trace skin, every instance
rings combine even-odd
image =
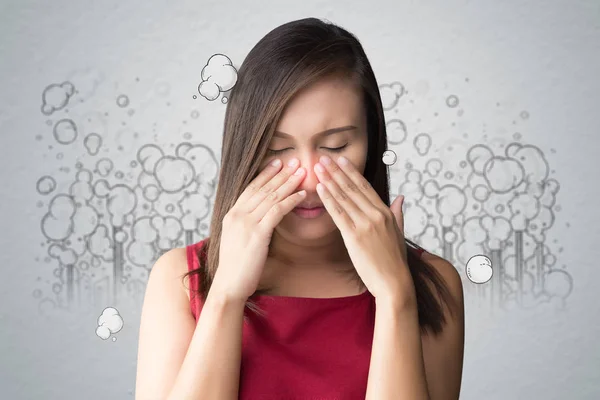
[[[243,304],[227,304],[214,299],[204,307],[199,325],[189,311],[189,281],[185,279],[182,286],[181,277],[188,271],[185,248],[177,248],[165,253],[153,267],[146,291],[140,329],[136,386],[136,399],[155,398],[198,398],[207,394],[202,388],[211,387],[220,370],[239,364],[240,340]],[[451,400],[458,399],[461,379],[464,335],[462,284],[455,268],[448,262],[432,254],[424,254],[423,258],[439,271],[461,309],[456,319],[445,313],[449,322],[440,336],[420,336],[415,304],[391,298],[388,291],[378,298],[375,332],[367,399],[416,399]],[[322,182],[314,168],[324,154],[336,159],[342,155],[350,161],[357,172],[363,174],[368,150],[365,114],[359,89],[344,79],[332,77],[306,88],[289,103],[276,129],[289,135],[285,138],[274,137],[268,148],[275,150],[288,149],[282,153],[266,157],[261,164],[263,169],[275,156],[286,163],[296,157],[305,171],[305,178],[295,191],[306,190],[305,202],[324,203],[316,189],[317,183]],[[356,276],[356,271],[344,246],[339,229],[329,213],[308,221],[290,213],[284,217],[273,233],[271,255],[266,262],[261,284],[275,286],[270,295],[306,297],[340,297],[354,295],[362,292],[350,276]],[[317,136],[317,132],[350,125],[357,128],[325,137]],[[347,145],[341,152],[334,153],[326,149],[339,147]],[[214,366],[211,370],[204,368],[207,362]],[[227,361],[223,354],[237,357]],[[219,393],[214,398],[229,398]],[[370,271],[365,263],[363,274]],[[204,330],[195,329],[203,324]]]
[[[274,136],[269,146],[269,150],[285,150],[279,153],[268,155],[261,164],[262,170],[275,158],[281,159],[285,165],[295,157],[306,171],[304,179],[296,191],[306,190],[305,203],[323,203],[316,189],[319,178],[313,168],[323,154],[335,158],[343,155],[363,174],[365,166],[368,147],[366,113],[358,87],[341,77],[333,76],[316,83],[298,94],[287,106],[276,128],[276,132],[282,132],[290,136],[282,137]],[[303,297],[340,297],[358,294],[364,291],[353,278],[357,276],[343,243],[342,236],[331,216],[327,213],[316,219],[303,219],[289,212],[275,229],[271,243],[272,255],[267,258],[261,284],[276,287],[267,294]],[[324,136],[318,134],[329,129],[355,127]],[[341,151],[335,152],[328,149],[346,146]]]
[[[414,294],[406,265],[398,266],[401,290],[382,291],[377,299],[377,310],[367,399],[413,399],[454,400],[459,398],[464,350],[464,299],[461,279],[453,265],[441,258],[426,252],[422,257],[440,273],[459,308],[455,317],[444,307],[447,323],[439,336],[420,335]],[[333,188],[328,181],[337,162],[331,163],[324,174],[316,171],[315,166],[322,163],[322,155],[336,160],[341,156],[345,157],[353,167],[345,169],[363,174],[368,150],[366,116],[359,88],[343,78],[331,77],[311,86],[294,98],[285,111],[276,129],[290,135],[285,138],[274,137],[268,148],[275,150],[287,149],[283,152],[269,157],[263,161],[262,168],[276,156],[286,163],[292,158],[298,158],[301,166],[306,168],[306,177],[296,191],[307,190],[306,202],[326,203],[317,191],[317,184],[321,182]],[[341,230],[328,212],[315,220],[303,220],[292,214],[286,215],[274,232],[272,242],[273,256],[267,259],[262,282],[278,285],[270,294],[304,297],[336,297],[357,294],[359,290],[354,281],[347,278],[357,273],[343,244],[341,231],[349,232],[349,227]],[[322,138],[314,134],[325,130],[350,125],[358,128]],[[399,239],[403,241],[403,219],[400,202],[396,201],[391,205],[402,234]],[[333,153],[324,148],[340,147],[348,144],[341,152]],[[339,174],[338,183],[349,182],[347,174]],[[363,268],[363,282],[372,268]],[[375,200],[371,204],[382,206]],[[393,296],[398,292],[404,292],[399,296]],[[327,192],[335,198],[336,193]]]
[[[445,325],[441,335],[431,336],[420,334],[416,295],[406,256],[405,246],[400,246],[404,241],[404,220],[401,206],[404,197],[398,196],[388,208],[360,173],[346,160],[341,157],[335,162],[323,156],[315,167],[320,181],[316,188],[342,234],[355,268],[371,294],[375,297],[376,309],[374,332],[366,399],[452,400],[459,398],[464,341],[464,310],[461,281],[456,270],[451,264],[441,260],[431,264],[439,271],[459,306],[458,312],[453,318],[444,310],[449,320]]]
[[[189,278],[180,279],[187,271],[186,248],[175,248],[162,255],[153,266],[146,290],[140,328],[136,384],[136,399],[163,398],[174,399],[207,396],[205,387],[215,388],[212,382],[221,365],[238,365],[239,359],[224,359],[223,354],[239,357],[239,351],[243,304],[227,304],[217,299],[205,305],[198,324],[190,312]],[[349,143],[342,153],[364,172],[367,150],[366,122],[363,107],[356,89],[340,79],[330,79],[313,85],[297,95],[288,105],[276,129],[293,137],[284,139],[275,137],[268,147],[274,150],[292,148],[276,156],[286,163],[296,156],[305,170],[305,178],[296,191],[307,190],[305,202],[321,202],[316,187],[318,180],[312,167],[323,154],[334,155],[322,147],[338,147]],[[330,216],[311,221],[303,220],[294,215],[286,215],[273,234],[272,242],[273,256],[267,259],[261,283],[277,287],[271,294],[304,297],[341,297],[358,293],[357,285],[349,282],[348,273],[354,273],[348,255],[344,254],[341,236]],[[319,131],[353,124],[357,129],[324,137],[313,136]],[[265,167],[274,156],[264,158],[261,168]],[[287,265],[278,260],[287,258],[294,261]],[[214,398],[223,399],[226,395],[212,393]],[[207,363],[214,366],[210,369],[203,368]],[[197,329],[202,324],[206,329]]]

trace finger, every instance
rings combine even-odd
[[[270,163],[255,177],[245,189],[239,197],[238,202],[243,205],[247,205],[251,197],[262,187],[274,177],[278,174],[281,168],[282,164],[281,160],[277,159]],[[274,163],[278,162],[278,164]]]
[[[365,210],[371,209],[373,206],[383,212],[388,206],[384,204],[379,195],[374,189],[370,183],[356,168],[346,157],[339,157],[336,163],[331,163],[331,174],[335,181],[348,179],[351,182],[357,187],[356,196],[353,198],[358,206]]]
[[[304,178],[305,172],[304,168],[298,168],[287,180],[273,191],[271,191],[251,213],[256,221],[261,221],[274,205],[283,201],[295,191]]]
[[[394,201],[392,203],[390,207],[391,210],[394,215],[397,225],[402,233],[404,232],[404,225],[402,207],[404,203],[404,196],[400,195],[401,196],[396,197]]]
[[[260,222],[258,223],[257,228],[261,234],[267,235],[271,234],[274,228],[280,223],[284,216],[293,210],[299,203],[303,201],[306,196],[306,191],[302,189],[302,191],[294,193],[283,200],[271,206]]]
[[[331,217],[338,228],[343,231],[348,231],[354,229],[355,226],[351,218],[344,209],[335,199],[327,189],[323,183],[318,183],[316,188],[319,195],[327,211]]]
[[[316,163],[314,169],[320,182],[325,185],[329,192],[336,201],[342,207],[352,220],[354,226],[357,226],[359,221],[367,217],[365,214],[354,202],[352,192],[359,190],[348,180],[341,184],[345,186],[340,187],[340,185],[334,181],[325,168],[321,163]]]
[[[371,186],[371,185],[356,169],[351,166],[342,170],[341,166],[347,167],[350,162],[343,158],[347,161],[346,165],[339,165],[330,159],[328,164],[326,165],[327,171],[331,177],[344,191],[364,214],[370,218],[375,218],[374,212],[381,209],[377,205],[382,202],[379,196]],[[374,196],[368,196],[369,192],[373,192]],[[328,161],[326,159],[322,161]]]
[[[265,181],[261,179],[257,184],[250,184],[251,188],[248,188],[250,195],[246,197],[245,202],[238,201],[240,209],[244,210],[248,213],[253,212],[271,193],[275,191],[283,184],[288,181],[289,177],[293,175],[298,168],[299,162],[294,165],[285,165],[276,175]],[[280,169],[281,165],[278,167],[271,167],[274,168]]]

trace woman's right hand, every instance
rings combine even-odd
[[[223,219],[219,253],[219,264],[209,292],[217,292],[232,300],[246,301],[256,291],[263,272],[273,231],[285,215],[294,209],[305,197],[305,191],[293,193],[303,179],[305,172],[304,168],[298,168],[299,163],[296,158],[296,165],[292,166],[287,165],[280,171],[282,163],[276,166],[269,164],[247,187]]]

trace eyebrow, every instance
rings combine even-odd
[[[349,130],[357,129],[357,127],[352,125],[348,125],[350,126],[346,126],[329,129],[321,132],[316,133],[315,136],[323,136],[323,137]],[[289,138],[293,136],[292,135],[279,131],[275,131],[273,137],[285,138]]]

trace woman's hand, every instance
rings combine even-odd
[[[278,166],[269,165],[252,181],[223,219],[223,230],[220,243],[219,256],[219,264],[210,291],[226,295],[229,299],[245,301],[257,290],[268,253],[271,237],[274,229],[286,214],[293,210],[305,197],[305,191],[293,193],[304,178],[305,169],[299,167],[299,162],[292,166],[287,165],[281,170],[281,160]]]
[[[316,187],[326,209],[340,230],[353,264],[363,282],[374,297],[397,300],[403,302],[415,300],[415,291],[407,260],[404,235],[404,225],[402,211],[403,196],[396,197],[390,208],[386,206],[370,184],[347,159],[340,157],[337,163],[323,155],[320,163],[315,164],[315,171],[320,182]]]

